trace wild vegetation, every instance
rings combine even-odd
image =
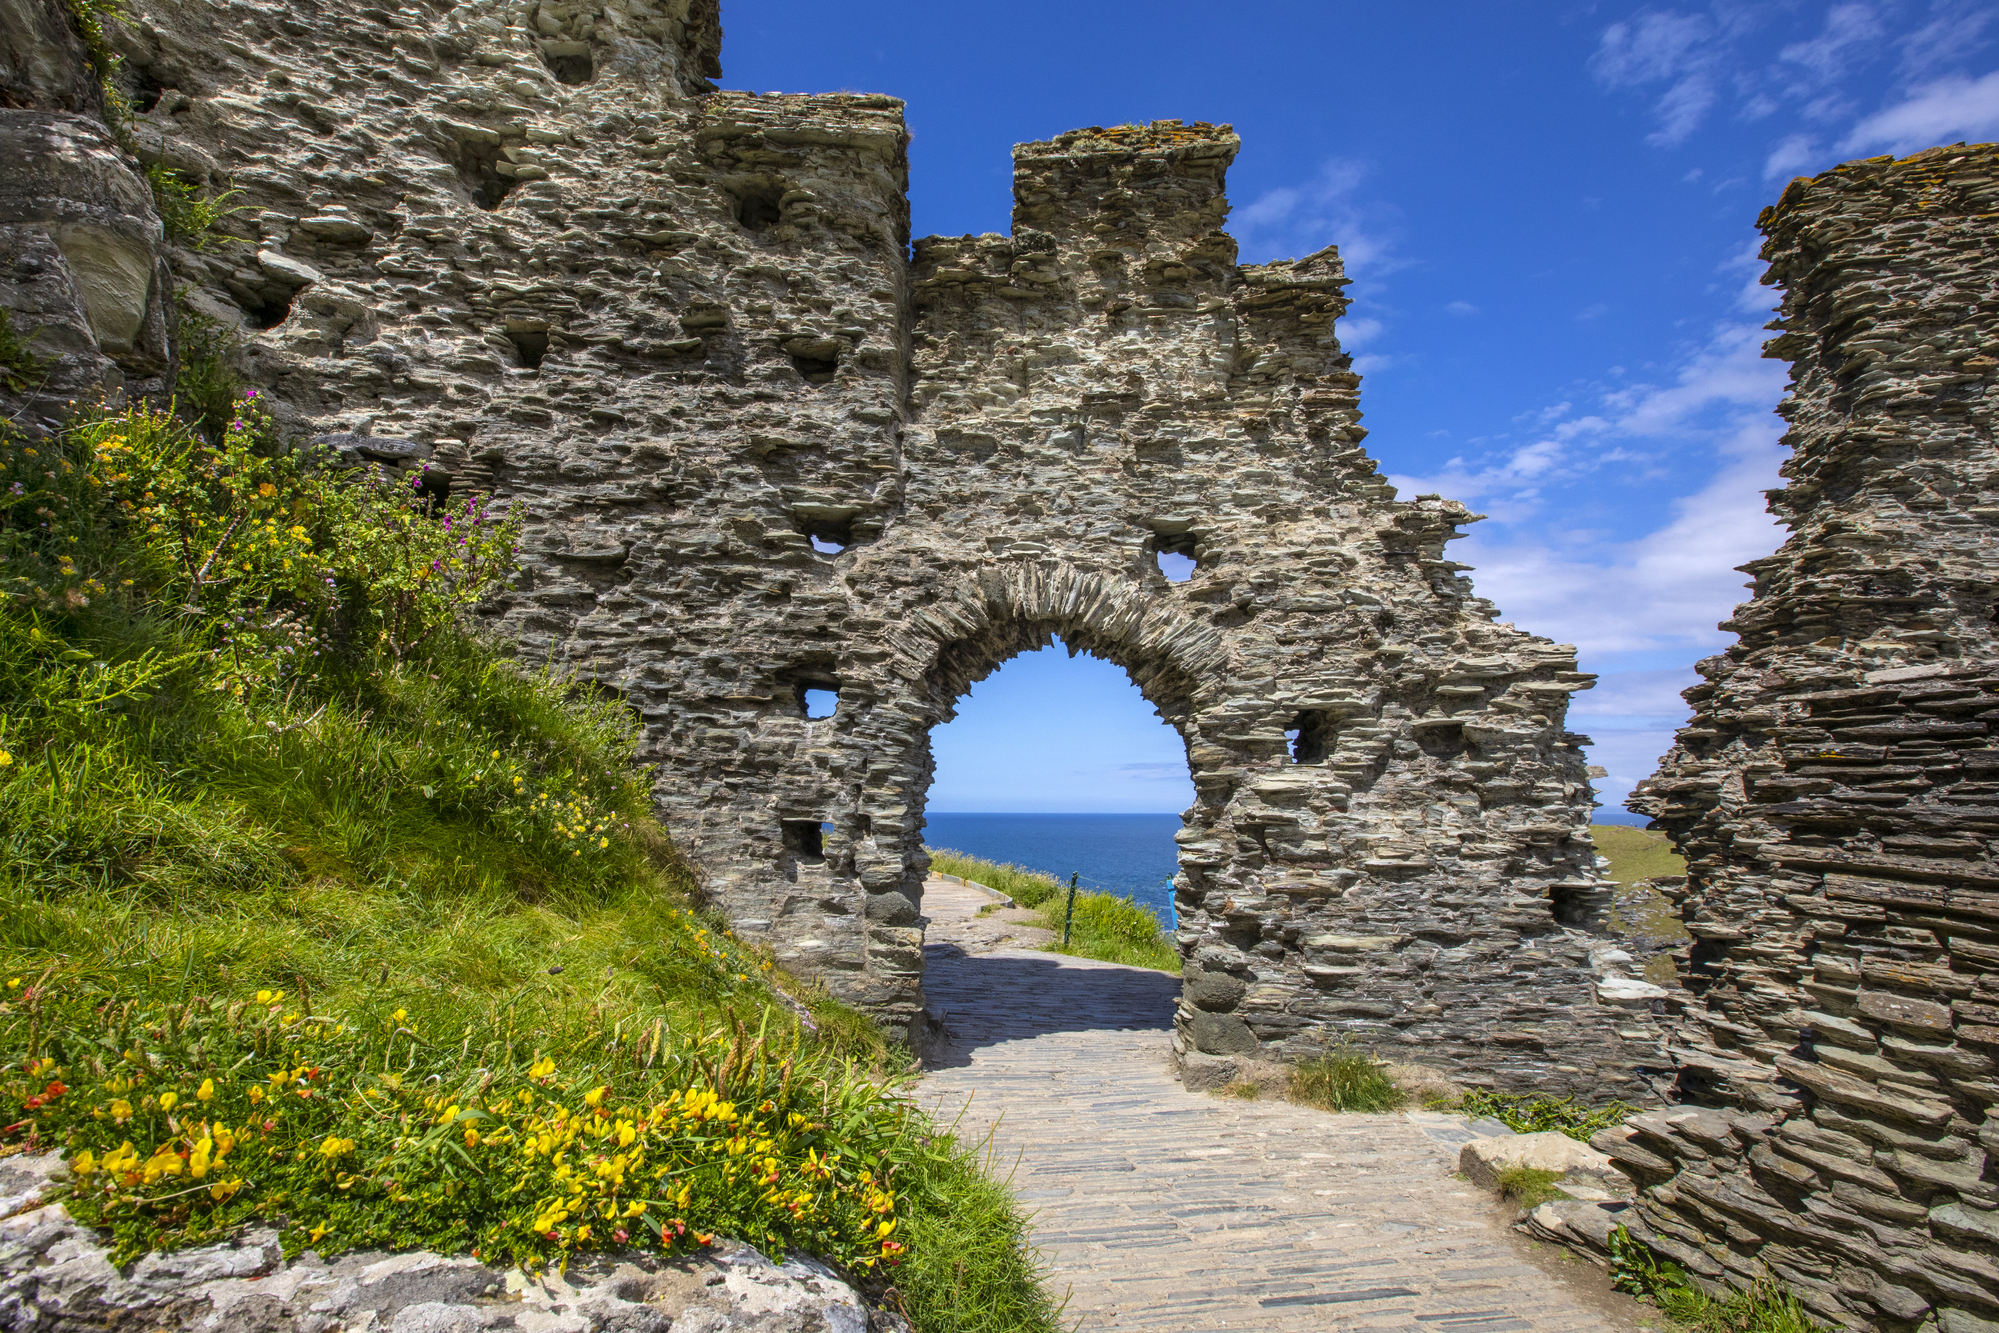
[[[1400,1109],[1410,1097],[1350,1035],[1327,1053],[1293,1066],[1287,1095],[1295,1102],[1334,1112],[1374,1113]]]
[[[1466,1116],[1495,1119],[1517,1133],[1558,1131],[1584,1144],[1600,1130],[1617,1125],[1638,1108],[1631,1104],[1615,1100],[1595,1106],[1585,1104],[1573,1096],[1559,1099],[1508,1094],[1476,1089],[1465,1093],[1453,1108]]]
[[[1075,895],[1073,918],[1068,920],[1070,943],[1065,950],[1061,938],[1069,911],[1069,887],[1052,876],[1011,863],[997,863],[952,850],[928,848],[933,870],[971,880],[1008,895],[1018,906],[1041,913],[1039,924],[1058,937],[1045,947],[1053,952],[1176,973],[1180,970],[1178,953],[1153,912],[1129,896],[1080,889]]]
[[[1693,1283],[1679,1266],[1658,1259],[1624,1227],[1613,1228],[1610,1239],[1613,1286],[1657,1305],[1678,1327],[1692,1333],[1825,1333],[1823,1326],[1809,1317],[1796,1297],[1767,1279],[1717,1299]]]
[[[459,615],[509,577],[514,521],[476,496],[434,506],[406,474],[347,472],[285,445],[251,393],[211,432],[143,407],[86,416],[52,439],[0,439],[0,1125],[0,1152],[60,1148],[70,1156],[69,1207],[109,1231],[120,1254],[195,1243],[255,1216],[282,1222],[288,1249],[423,1245],[542,1265],[591,1249],[688,1247],[713,1234],[820,1253],[902,1306],[922,1330],[1054,1328],[1019,1211],[977,1150],[929,1122],[907,1095],[908,1060],[862,1016],[788,977],[701,907],[632,758],[635,738],[625,710],[576,681],[509,660],[459,628]]]

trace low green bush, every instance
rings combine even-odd
[[[1693,1333],[1827,1333],[1826,1329],[1807,1315],[1796,1297],[1771,1280],[1759,1281],[1747,1289],[1733,1289],[1723,1300],[1712,1297],[1692,1282],[1678,1265],[1660,1261],[1624,1227],[1618,1225],[1609,1233],[1613,1287],[1655,1304],[1679,1327]]]
[[[1597,1106],[1590,1106],[1573,1097],[1560,1099],[1540,1098],[1478,1090],[1466,1092],[1455,1109],[1464,1115],[1495,1119],[1520,1134],[1554,1130],[1585,1143],[1599,1130],[1618,1125],[1638,1107],[1616,1100]]]
[[[225,218],[244,210],[243,206],[231,206],[228,201],[242,192],[233,188],[211,197],[164,163],[155,162],[146,167],[146,175],[168,238],[173,242],[197,250],[206,249],[209,232]]]
[[[1018,906],[1040,912],[1041,926],[1054,932],[1057,938],[1046,947],[1053,952],[1176,973],[1180,966],[1178,951],[1166,935],[1156,915],[1132,897],[1079,889],[1075,897],[1073,918],[1068,921],[1070,942],[1065,950],[1061,939],[1068,914],[1069,886],[1049,875],[1009,863],[997,863],[948,849],[925,848],[935,871],[971,880],[1008,895]]]
[[[1334,1112],[1377,1113],[1399,1109],[1407,1103],[1408,1095],[1377,1067],[1372,1057],[1348,1036],[1324,1054],[1294,1065],[1290,1074],[1289,1097],[1295,1102]]]

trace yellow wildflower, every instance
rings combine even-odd
[[[158,1100],[159,1108],[163,1111],[170,1111],[178,1103],[178,1097],[176,1093],[170,1091],[160,1095]]]
[[[215,1093],[215,1086],[212,1078],[206,1078],[202,1083],[196,1093],[197,1100],[205,1103],[211,1100]]]

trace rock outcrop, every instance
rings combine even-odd
[[[1820,1315],[1851,1327],[1972,1333],[1999,1328],[1999,834],[1999,645],[1994,626],[1999,587],[1999,393],[1999,148],[1956,145],[1897,160],[1871,158],[1792,184],[1761,220],[1771,280],[1785,291],[1769,354],[1792,362],[1786,486],[1769,497],[1793,534],[1775,555],[1747,564],[1755,593],[1728,624],[1741,642],[1701,665],[1691,724],[1629,805],[1666,828],[1689,863],[1682,982],[1695,997],[1671,1043],[1681,1109],[1635,1117],[1628,1141],[1599,1143],[1645,1188],[1637,1207],[1652,1244],[1711,1282],[1775,1275]]]
[[[0,219],[0,310],[38,362],[18,400],[7,405],[7,418],[32,431],[60,418],[73,403],[119,402],[127,392],[159,393],[174,372],[174,311],[166,234],[139,162],[105,125],[103,94],[68,5],[61,0],[0,0]]]
[[[1053,637],[1123,665],[1183,738],[1199,799],[1187,813],[1176,885],[1187,980],[1177,1043],[1186,1060],[1307,1056],[1347,1031],[1478,1084],[1644,1097],[1660,1006],[1591,947],[1611,887],[1595,876],[1582,739],[1563,728],[1569,693],[1589,686],[1570,649],[1498,622],[1444,550],[1473,514],[1434,495],[1398,502],[1362,447],[1357,376],[1334,335],[1346,279],[1333,249],[1290,262],[1237,264],[1223,177],[1239,143],[1229,128],[1173,122],[1078,131],[1017,149],[1013,235],[909,240],[905,124],[893,97],[715,92],[720,17],[703,0],[480,0],[437,11],[328,0],[277,5],[135,0],[114,27],[142,154],[208,189],[237,188],[236,237],[175,256],[192,308],[243,331],[242,367],[295,433],[391,466],[429,466],[435,484],[492,489],[527,512],[523,579],[482,611],[497,632],[620,693],[642,724],[663,814],[737,927],[903,1032],[920,1022],[927,736],[974,680]],[[126,304],[93,346],[147,348]],[[1170,582],[1161,555],[1190,557],[1192,578]],[[808,715],[807,693],[837,694],[831,716]]]

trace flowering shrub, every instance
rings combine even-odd
[[[381,651],[401,660],[505,575],[519,525],[478,495],[444,511],[421,490],[421,476],[405,480],[375,468],[341,474],[320,457],[282,450],[260,396],[250,389],[216,445],[167,413],[138,407],[81,418],[48,442],[0,439],[0,592],[21,608],[77,611],[114,588],[179,613],[204,630],[218,688],[236,696],[314,676],[335,651]]]
[[[359,1246],[465,1248],[494,1263],[561,1264],[576,1251],[644,1246],[676,1251],[704,1245],[717,1233],[776,1248],[798,1247],[860,1271],[900,1263],[897,1172],[929,1143],[913,1108],[874,1085],[815,1068],[792,1040],[721,1027],[686,1038],[658,1024],[629,1040],[598,1032],[580,1051],[536,1052],[496,1030],[471,1062],[472,1029],[434,1042],[402,1008],[376,1018],[319,1014],[277,990],[230,1002],[197,998],[175,1006],[118,1001],[70,976],[27,984],[15,977],[0,1008],[0,1049],[26,1054],[0,1076],[9,1139],[69,1154],[68,1208],[83,1221],[111,1231],[119,1258],[216,1235],[256,1215],[283,1221],[287,1249],[332,1253]]]

